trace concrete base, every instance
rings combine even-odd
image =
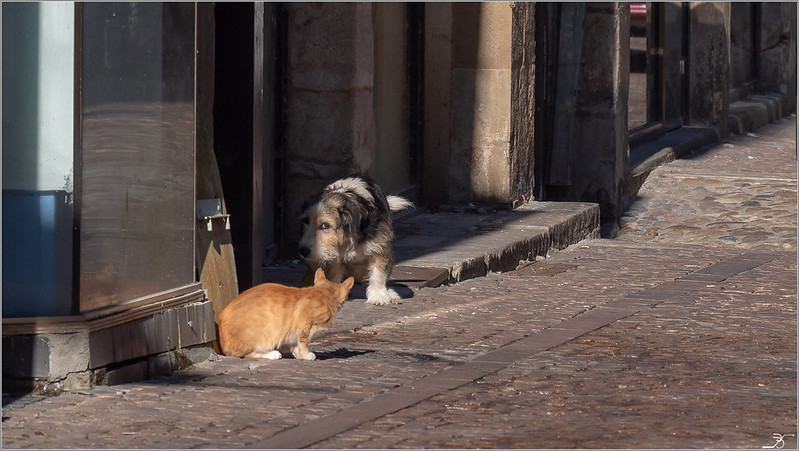
[[[72,333],[45,333],[3,336],[3,393],[30,391],[52,393],[89,389],[97,385],[124,383],[168,374],[197,362],[206,360],[214,354],[209,345],[216,337],[213,310],[209,300],[171,308],[148,317],[98,330],[81,331]]]
[[[729,130],[731,133],[742,134],[755,130],[767,124],[775,121],[783,117],[782,106],[784,95],[777,93],[771,94],[753,95],[744,100],[740,100],[730,105]]]

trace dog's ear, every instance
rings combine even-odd
[[[350,236],[356,241],[360,241],[363,237],[362,226],[362,213],[361,209],[357,203],[352,201],[346,201],[343,207],[339,209],[339,213],[341,222],[341,226],[346,228]]]
[[[371,239],[377,234],[379,220],[381,216],[379,212],[373,208],[365,210],[361,216],[360,223],[360,229],[361,237],[365,239]]]

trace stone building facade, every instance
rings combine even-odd
[[[717,141],[728,134],[735,103],[765,94],[777,97],[783,115],[795,110],[796,6],[789,3],[734,4],[710,2],[648,4],[644,45],[646,71],[643,85],[631,81],[630,3],[579,3],[551,4],[488,2],[484,3],[434,3],[404,6],[405,57],[406,99],[392,106],[378,98],[385,80],[379,71],[387,59],[402,57],[379,47],[384,4],[286,4],[277,15],[287,22],[283,99],[286,113],[282,146],[285,182],[297,189],[283,199],[284,217],[281,249],[290,256],[297,228],[292,222],[303,199],[336,177],[355,172],[370,174],[393,190],[410,189],[413,198],[423,206],[477,204],[510,209],[531,199],[589,201],[600,203],[605,221],[617,220],[631,191],[629,180],[638,147],[677,132],[705,136],[699,143]],[[628,119],[632,88],[644,91],[644,126],[631,130]],[[385,108],[404,109],[405,132],[390,137],[383,122]],[[390,140],[404,140],[410,163],[381,165],[398,147],[385,147]],[[750,66],[749,73],[733,77],[741,65]]]
[[[664,148],[684,153],[796,111],[796,3],[693,2],[621,3],[443,2],[419,3],[142,3],[118,4],[54,2],[38,4],[3,3],[3,196],[3,379],[81,386],[147,376],[180,365],[194,346],[214,340],[214,316],[238,291],[264,281],[262,267],[296,256],[300,208],[306,199],[337,178],[355,173],[370,175],[389,192],[410,197],[423,211],[444,208],[515,208],[531,200],[598,202],[608,237],[648,172],[664,158]],[[72,122],[48,122],[29,105],[42,105]],[[43,244],[34,256],[22,244],[27,238]],[[24,81],[36,73],[52,93]],[[47,210],[55,219],[47,224],[39,212]],[[35,260],[38,269],[14,263]]]

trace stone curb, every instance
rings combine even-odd
[[[731,133],[742,134],[753,131],[763,126],[783,118],[782,105],[783,94],[764,94],[762,95],[752,95],[745,99],[734,102],[730,105],[728,125]]]
[[[426,286],[431,287],[446,283],[455,283],[472,278],[484,276],[491,272],[501,272],[515,269],[522,260],[531,260],[565,248],[582,240],[599,237],[600,221],[599,205],[590,203],[544,202],[532,201],[512,211],[499,211],[488,214],[479,214],[458,212],[452,213],[420,214],[409,218],[396,225],[398,239],[395,243],[396,263],[394,273],[403,275],[391,279],[396,282],[404,278],[422,282],[414,287]],[[413,278],[412,273],[424,270],[435,276],[445,271],[448,276],[433,281],[420,277]]]
[[[720,139],[716,129],[705,127],[683,127],[658,139],[644,143],[631,149],[630,164],[630,178],[636,179],[641,177],[645,178],[651,171],[660,166],[670,162],[705,146],[718,143]]]

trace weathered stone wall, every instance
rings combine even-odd
[[[715,127],[721,136],[725,136],[728,131],[727,120],[729,113],[730,63],[730,4],[721,2],[689,2],[690,19],[689,78],[689,102],[688,107],[689,125]]]
[[[422,179],[423,201],[434,204],[447,203],[457,204],[474,203],[508,207],[520,204],[532,198],[533,174],[533,158],[535,17],[533,4],[513,4],[505,2],[427,4],[425,16],[425,142]]]
[[[287,182],[284,194],[284,245],[295,246],[300,232],[298,216],[303,202],[333,180],[354,172],[365,172],[369,169],[374,138],[373,101],[374,65],[374,39],[372,25],[372,5],[368,3],[288,3],[287,8],[287,38],[285,136],[285,178]]]
[[[428,205],[445,204],[448,200],[449,186],[447,174],[449,170],[450,154],[450,124],[449,113],[451,106],[450,80],[452,65],[452,4],[447,2],[430,2],[425,4],[424,56],[425,60],[424,79],[424,137],[422,173],[422,201]]]
[[[535,31],[536,19],[535,12],[536,4],[528,2],[519,2],[512,5],[513,23],[512,33],[511,82],[510,166],[510,200],[515,207],[533,199],[534,176],[535,116],[536,101],[535,96],[535,58],[536,50]]]
[[[509,179],[510,104],[511,94],[511,41],[512,19],[510,4],[503,2],[486,2],[482,3],[457,3],[452,5],[452,24],[451,121],[451,154],[449,172],[449,201],[456,203],[474,202],[507,204],[509,199]]]
[[[423,151],[422,198],[425,203],[482,203],[507,206],[522,203],[532,197],[533,123],[534,5],[512,5],[508,2],[446,3],[425,5],[425,145]],[[286,122],[285,176],[291,188],[285,194],[284,228],[288,235],[284,243],[290,245],[300,232],[295,220],[301,203],[331,180],[353,172],[368,172],[372,169],[376,138],[374,8],[371,4],[324,3],[296,4],[287,4]]]
[[[554,139],[550,167],[550,182],[563,187],[554,193],[555,200],[587,201],[599,203],[603,222],[620,216],[622,184],[629,161],[627,122],[627,108],[629,73],[629,9],[622,3],[587,3],[563,6],[564,20],[571,21],[562,23],[559,43],[559,55],[571,64],[562,71],[559,67],[555,105]],[[572,23],[576,30],[582,30],[582,40],[568,39]],[[566,73],[566,69],[576,73]]]
[[[760,4],[761,10],[760,49],[758,73],[759,73],[759,90],[767,92],[779,92],[784,94],[782,106],[783,114],[787,114],[796,110],[797,84],[796,68],[797,64],[797,6],[795,2],[769,2]]]

